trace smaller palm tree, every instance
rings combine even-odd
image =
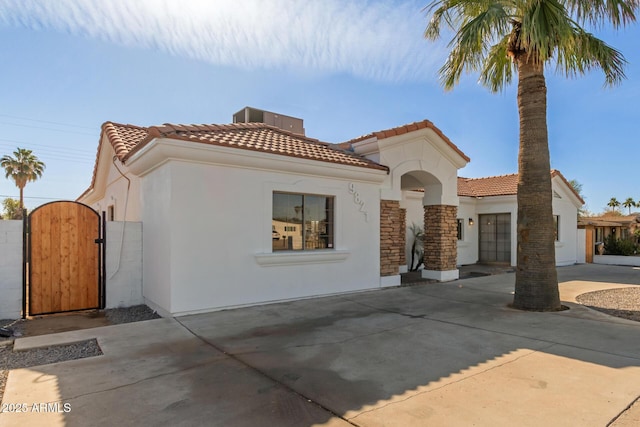
[[[613,196],[607,204],[607,206],[611,208],[613,211],[617,210],[620,205],[620,202],[614,197]]]
[[[19,189],[19,205],[21,211],[24,208],[23,193],[24,188],[28,182],[36,180],[41,177],[46,165],[34,155],[31,150],[18,148],[13,153],[14,157],[7,155],[3,156],[0,160],[0,166],[5,169],[5,177],[13,180]]]
[[[637,206],[636,202],[630,197],[628,197],[622,204],[626,209],[627,207],[629,211],[629,215],[631,215],[631,208]]]

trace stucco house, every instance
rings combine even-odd
[[[516,266],[517,188],[518,174],[505,175],[479,178],[458,178],[458,189],[459,203],[457,215],[457,249],[457,265],[467,265],[477,263],[504,263]],[[558,266],[575,264],[579,258],[578,249],[576,244],[577,212],[584,202],[560,172],[552,169],[553,211],[556,229],[555,255]],[[403,204],[407,209],[407,224],[419,224],[420,219],[417,215],[421,194],[407,191],[403,196]],[[407,242],[406,253],[410,258],[412,242]]]
[[[164,315],[176,315],[276,301],[365,290],[400,285],[400,273],[407,270],[407,226],[414,222],[426,226],[423,277],[444,281],[458,279],[458,265],[485,260],[484,238],[478,238],[474,229],[489,233],[490,225],[479,227],[491,215],[509,214],[509,235],[515,236],[514,194],[482,194],[479,181],[458,179],[458,172],[470,159],[437,128],[427,120],[365,135],[339,145],[325,143],[305,136],[302,120],[247,107],[234,115],[234,123],[222,125],[166,125],[145,127],[108,122],[103,125],[91,186],[77,200],[107,214],[107,220],[143,222],[143,292],[146,303]],[[558,207],[562,237],[557,246],[568,251],[558,259],[560,264],[575,262],[575,233],[573,257],[570,253],[570,226],[575,230],[578,199],[558,172],[554,172],[554,189],[562,202]],[[515,239],[499,240],[511,250],[507,262],[515,260]]]

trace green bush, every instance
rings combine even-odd
[[[610,255],[619,255],[628,256],[636,254],[638,247],[631,239],[617,239],[615,235],[612,234],[606,237],[604,242],[605,248],[605,254]]]

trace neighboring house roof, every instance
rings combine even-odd
[[[640,222],[640,214],[633,214],[632,215],[620,216],[615,216],[609,215],[589,217],[581,217],[578,222],[578,226],[584,226],[588,225],[604,227],[627,227],[631,224]]]
[[[102,125],[100,145],[105,137],[113,148],[119,160],[124,163],[136,152],[154,139],[162,138],[255,151],[344,165],[389,171],[387,167],[348,151],[334,144],[327,143],[283,130],[273,126],[261,123],[249,123],[184,125],[168,124],[147,127],[107,122]],[[94,187],[97,170],[98,160],[96,160],[91,185],[80,197],[81,198]]]
[[[393,136],[400,135],[422,129],[428,128],[432,130],[455,151],[469,163],[470,158],[463,153],[444,133],[431,122],[428,120],[421,121],[408,124],[384,130],[374,132],[354,138],[338,145],[345,149],[351,149],[352,144],[372,138],[375,138],[379,140],[392,137]]]
[[[458,196],[479,197],[484,197],[510,195],[517,195],[518,173],[505,175],[477,178],[468,178],[458,177]],[[584,201],[559,171],[554,169],[551,173],[552,178],[559,177],[582,204],[584,204]]]

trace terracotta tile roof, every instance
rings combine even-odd
[[[141,138],[136,144],[131,140],[132,147],[123,158],[124,161],[154,137],[161,137],[255,151],[346,165],[383,170],[388,171],[387,167],[342,149],[337,146],[280,129],[273,126],[260,123],[234,123],[221,125],[183,125],[165,124],[161,126],[154,126],[147,129],[150,137],[145,139],[141,134],[131,132],[127,135],[134,139]]]
[[[121,160],[140,142],[147,138],[149,135],[148,129],[142,127],[131,125],[124,125],[110,122],[106,122],[102,126],[103,135],[106,135],[114,149],[116,155]]]
[[[470,158],[463,153],[444,133],[431,122],[427,119],[422,121],[408,124],[388,129],[370,133],[350,140],[339,145],[344,148],[349,147],[353,144],[374,137],[378,139],[378,140],[387,138],[426,128],[432,129],[441,138],[455,151],[469,163]]]
[[[458,195],[460,196],[481,197],[507,195],[516,195],[517,193],[518,174],[505,175],[479,178],[468,178],[458,177]]]
[[[105,138],[112,145],[119,160],[125,162],[134,153],[153,139],[159,137],[255,151],[345,165],[389,171],[387,167],[331,144],[280,129],[273,126],[260,123],[238,123],[218,125],[214,124],[186,125],[165,124],[159,126],[143,127],[127,124],[107,122],[102,125],[100,145]],[[96,159],[91,185],[79,198],[81,198],[94,187],[97,170],[97,161]]]
[[[458,177],[458,196],[481,197],[508,195],[517,195],[518,173],[505,175],[479,178],[468,178]],[[553,169],[550,173],[553,178],[557,176],[561,178],[566,185],[580,201],[584,205],[583,199],[578,195],[570,184],[558,170]]]

